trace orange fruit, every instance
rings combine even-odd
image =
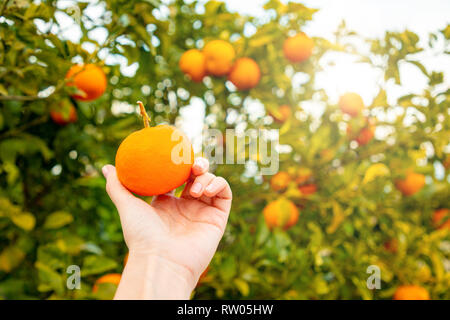
[[[256,62],[250,58],[245,57],[237,60],[233,66],[229,74],[228,79],[240,90],[248,90],[255,87],[259,82],[261,76],[260,69]]]
[[[205,56],[206,62],[206,69],[208,73],[217,76],[222,76],[227,75],[230,71],[232,67],[235,56],[235,51],[232,45],[226,41],[220,40],[214,40],[209,42],[208,42],[202,50]]]
[[[440,208],[442,209],[435,210],[432,217],[432,222],[436,229],[449,229],[450,231],[450,209],[444,208]]]
[[[450,155],[448,155],[445,160],[444,159],[443,165],[445,169],[449,169],[450,167]]]
[[[206,74],[206,59],[204,54],[200,51],[196,49],[191,49],[185,52],[184,52],[179,61],[179,66],[183,73],[187,74],[193,81],[197,82],[201,82]]]
[[[302,184],[309,180],[312,176],[312,172],[311,169],[304,167],[300,167],[297,171],[296,183],[298,184]]]
[[[110,283],[115,285],[118,286],[120,282],[121,278],[121,274],[115,273],[110,273],[112,274],[107,274],[97,279],[93,287],[93,291],[95,294],[98,290],[100,284],[106,283]]]
[[[351,93],[346,93],[340,97],[339,103],[338,104],[341,111],[348,114],[353,117],[357,116],[363,109],[364,107],[364,103],[360,95],[350,92]]]
[[[273,176],[272,177],[270,181],[271,188],[275,191],[280,191],[286,189],[291,180],[290,175],[286,172],[282,171],[277,173]]]
[[[294,203],[289,200],[285,198],[280,198],[276,200],[271,202],[263,209],[263,213],[267,226],[271,229],[276,227],[280,227],[284,229],[287,229],[296,224],[299,216],[299,212],[297,208]]]
[[[383,245],[386,251],[393,253],[396,253],[398,250],[398,240],[394,238],[385,242]]]
[[[417,173],[413,172],[408,172],[405,178],[403,179],[398,179],[395,183],[396,187],[401,191],[404,196],[410,196],[421,190],[425,184],[425,176],[422,174]]]
[[[289,61],[293,63],[302,62],[306,60],[311,56],[314,45],[314,41],[302,32],[296,35],[285,40],[283,46],[283,51],[284,55]]]
[[[430,297],[428,291],[424,288],[420,286],[416,285],[401,285],[403,286],[399,286],[395,292],[394,296],[394,300],[430,300]]]
[[[83,101],[90,101],[94,100],[98,98],[105,92],[107,84],[107,80],[105,74],[101,68],[95,65],[91,64],[85,65],[73,65],[66,74],[66,78],[68,79],[73,77],[73,79],[68,82],[67,85],[72,86],[76,86],[79,91],[83,92],[83,94],[74,94],[73,98]]]
[[[353,139],[361,146],[368,144],[373,138],[375,133],[375,126],[372,122],[371,120],[367,120],[367,122],[366,126],[361,129],[355,137],[352,131],[353,131],[350,125],[347,128],[347,133],[350,138]]]
[[[67,124],[76,122],[78,120],[77,113],[77,112],[74,106],[70,103],[68,112],[64,111],[62,105],[55,109],[50,111],[50,116],[53,121],[54,122],[59,125],[67,125]]]
[[[130,191],[142,196],[150,196],[164,194],[184,184],[190,175],[194,157],[194,155],[191,144],[182,131],[170,125],[159,125],[154,127],[146,127],[127,136],[120,145],[117,151],[115,161],[118,178],[123,185]],[[142,104],[140,102],[141,112],[145,119],[149,119]]]
[[[308,184],[301,186],[300,186],[297,188],[301,191],[302,195],[309,195],[313,194],[317,192],[317,185],[313,183],[312,184]]]
[[[274,120],[277,122],[282,123],[289,119],[289,118],[292,114],[292,111],[290,106],[288,105],[282,105],[278,108],[277,112],[273,112],[269,114],[274,118]]]

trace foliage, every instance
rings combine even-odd
[[[104,164],[113,163],[117,147],[124,137],[141,126],[134,103],[141,99],[150,111],[153,125],[164,122],[178,123],[181,109],[195,99],[204,101],[207,127],[223,130],[230,128],[280,128],[280,143],[291,147],[290,151],[280,155],[280,170],[294,173],[301,167],[311,169],[319,191],[305,198],[292,182],[283,193],[301,209],[298,223],[288,231],[267,229],[262,213],[265,204],[281,195],[269,188],[269,177],[261,177],[258,173],[249,175],[244,165],[217,165],[216,173],[227,178],[232,186],[234,199],[229,225],[208,273],[195,293],[194,298],[374,299],[391,298],[397,285],[413,283],[427,287],[433,299],[450,299],[449,234],[447,230],[435,230],[431,223],[432,211],[450,205],[449,171],[442,178],[435,174],[448,157],[450,92],[441,72],[425,68],[420,61],[419,37],[411,31],[387,32],[383,39],[365,39],[341,26],[334,42],[316,36],[313,56],[307,62],[292,64],[283,57],[283,40],[300,30],[316,11],[297,3],[283,4],[277,0],[267,1],[265,19],[229,12],[223,3],[209,0],[206,4],[176,0],[164,5],[157,0],[107,0],[91,4],[79,2],[75,7],[63,7],[59,1],[3,0],[0,8],[0,298],[77,299],[108,298],[91,292],[95,279],[107,272],[121,272],[126,251],[116,210],[106,195],[100,169]],[[374,139],[363,147],[349,141],[345,128],[348,123],[354,128],[361,127],[362,116],[351,119],[343,115],[323,90],[315,86],[315,74],[325,68],[322,58],[330,52],[341,52],[358,58],[360,63],[373,65],[383,72],[384,80],[366,115],[377,116],[377,131],[384,127],[385,137]],[[202,84],[190,81],[178,68],[178,59],[187,49],[200,48],[211,39],[222,39],[232,42],[238,57],[249,56],[259,64],[262,76],[259,86],[249,91],[238,91],[222,78],[205,78]],[[95,102],[73,102],[78,110],[78,122],[58,127],[49,117],[51,107],[68,100],[74,89],[65,85],[64,73],[76,62],[97,63],[108,75],[108,91]],[[399,67],[405,64],[415,65],[429,79],[421,93],[409,93],[397,99],[390,99],[390,87],[403,84]],[[394,185],[407,166],[427,176],[427,185],[416,195],[404,198]],[[271,122],[269,116],[254,116],[247,106],[254,101],[262,102],[267,113],[275,112],[280,104],[291,105],[295,111],[284,124]],[[80,21],[81,37],[79,43],[65,39],[58,15]],[[450,26],[430,36],[428,45],[435,51],[449,51]],[[82,275],[81,290],[68,290],[65,285],[67,265],[81,265]],[[373,264],[381,266],[382,290],[370,290],[366,288],[367,267]],[[318,119],[302,109],[302,104],[308,101],[324,106],[324,111]],[[382,244],[391,239],[398,239],[397,253],[388,252]],[[128,76],[117,62],[126,60],[128,66],[137,67],[135,74]],[[303,74],[308,80],[300,85],[293,85],[293,77]],[[370,46],[371,52],[359,52],[354,41]],[[105,32],[105,41],[98,42],[92,37],[95,32]],[[93,17],[91,8],[100,7],[101,16]]]

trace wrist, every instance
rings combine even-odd
[[[196,283],[193,273],[187,268],[173,262],[168,259],[156,254],[130,252],[128,261],[122,275],[122,279],[116,293],[115,299],[189,299]]]

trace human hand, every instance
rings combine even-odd
[[[116,293],[116,299],[158,299],[189,298],[191,292],[194,288],[200,276],[211,260],[223,235],[231,206],[232,194],[230,187],[224,178],[208,173],[209,163],[205,158],[197,158],[192,168],[192,173],[179,199],[173,193],[155,196],[150,204],[136,197],[123,186],[118,179],[115,168],[110,165],[105,166],[102,170],[107,181],[106,188],[108,193],[118,210],[126,243],[129,249],[129,258],[123,273],[121,282]]]

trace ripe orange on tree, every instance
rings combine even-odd
[[[355,135],[351,126],[350,124],[347,128],[347,133],[350,138],[353,139],[361,146],[368,144],[373,138],[375,133],[375,126],[372,120],[368,119],[367,121],[366,119],[366,125]]]
[[[422,189],[425,184],[425,177],[423,174],[417,173],[414,172],[409,170],[406,174],[405,178],[403,179],[398,179],[395,183],[397,189],[401,191],[404,196],[410,196],[416,193]]]
[[[305,34],[304,33],[300,33],[292,37],[287,38],[284,42],[283,47],[283,51],[284,55],[289,61],[293,63],[302,62],[306,60],[311,56],[314,45],[314,41]]]
[[[261,75],[260,69],[257,63],[253,59],[246,57],[237,59],[228,76],[228,79],[240,90],[248,90],[255,87],[259,82]]]
[[[395,237],[384,242],[383,246],[385,249],[387,251],[391,253],[396,253],[398,250],[398,241]]]
[[[299,191],[303,194],[301,195],[309,195],[313,194],[317,192],[317,185],[314,183],[310,183],[312,184],[306,184],[298,187]]]
[[[340,97],[338,105],[342,112],[346,113],[353,117],[357,116],[364,108],[364,103],[360,95],[357,94],[352,92],[348,92],[350,93],[346,93]]]
[[[109,273],[111,274],[107,274],[97,279],[93,287],[93,291],[95,294],[98,290],[100,284],[106,283],[110,283],[115,285],[118,286],[120,282],[121,278],[121,274],[115,273]]]
[[[394,296],[394,300],[430,300],[430,297],[428,291],[424,288],[420,286],[416,285],[401,285],[403,286],[399,286],[395,292]]]
[[[280,106],[279,106],[277,111],[275,112],[271,112],[270,114],[274,119],[276,122],[283,123],[288,120],[292,113],[291,107],[288,105],[282,105]]]
[[[187,74],[193,81],[197,82],[201,82],[205,75],[207,74],[206,69],[206,58],[203,52],[199,50],[195,49],[191,49],[185,52],[184,52],[179,61],[179,66],[183,73]]]
[[[50,116],[53,121],[54,122],[59,125],[67,125],[67,124],[76,122],[78,119],[77,112],[74,106],[69,102],[67,102],[68,107],[68,111],[63,109],[65,109],[63,104],[57,105],[59,106],[55,108],[50,111]]]
[[[217,76],[222,76],[227,75],[230,71],[233,65],[233,61],[235,57],[235,51],[232,45],[228,42],[221,40],[213,40],[206,44],[202,51],[204,53],[206,61],[206,69],[208,73]]]
[[[283,197],[271,202],[263,209],[263,213],[267,226],[271,229],[278,227],[285,229],[287,229],[291,227],[297,223],[299,215],[299,211],[293,202]]]
[[[107,84],[107,80],[105,74],[101,68],[93,64],[88,64],[84,65],[73,65],[66,74],[66,78],[69,79],[73,77],[73,79],[68,81],[67,85],[72,86],[76,86],[78,90],[83,93],[73,95],[73,98],[83,101],[90,101],[94,100],[98,98],[105,92]]]
[[[442,209],[435,210],[432,217],[432,222],[435,228],[440,229],[449,229],[450,231],[450,209],[444,208],[440,208]]]
[[[149,119],[142,103],[138,102],[140,106],[142,115],[144,119],[145,128],[131,134],[124,139],[117,150],[115,162],[118,177],[121,183],[129,190],[141,196],[152,196],[166,193],[184,184],[190,175],[194,157],[194,155],[191,144],[185,134],[175,127],[168,125],[160,125],[153,127],[149,127]]]
[[[272,176],[272,177],[270,181],[271,188],[275,191],[281,191],[287,188],[288,184],[290,183],[291,179],[290,175],[287,172],[281,171]]]

